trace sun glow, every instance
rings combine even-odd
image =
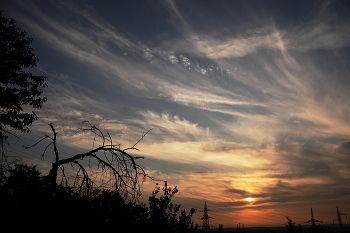
[[[246,198],[245,200],[250,202],[254,201],[254,198]]]

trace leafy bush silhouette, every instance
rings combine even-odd
[[[178,217],[181,205],[174,205],[171,201],[172,197],[178,192],[177,185],[173,188],[168,187],[166,180],[162,189],[158,187],[154,190],[149,198],[149,218],[151,227],[151,232],[161,232],[165,233],[180,232],[184,232],[189,229],[190,229],[192,221],[191,221],[193,214],[197,211],[193,207],[187,215],[186,210],[181,211]],[[159,192],[163,191],[163,195],[158,198],[157,195]]]
[[[172,189],[166,186],[161,189],[159,187],[153,192],[149,199],[149,207],[142,203],[134,202],[120,195],[116,190],[98,189],[93,190],[88,196],[83,196],[70,187],[65,187],[61,185],[56,185],[55,196],[51,192],[51,187],[46,184],[43,180],[45,176],[41,175],[36,166],[31,166],[21,163],[2,163],[0,166],[0,218],[3,224],[3,228],[9,229],[14,232],[25,231],[72,231],[104,231],[117,230],[121,232],[185,232],[191,226],[191,219],[195,210],[191,209],[188,215],[184,209],[179,215],[180,205],[175,205],[171,203],[171,199],[177,191],[177,188]],[[156,196],[162,189],[163,195],[159,197]]]
[[[302,233],[302,228],[300,223],[298,226],[297,228],[295,221],[294,223],[293,220],[288,216],[286,216],[287,220],[286,227],[286,232],[289,233]]]

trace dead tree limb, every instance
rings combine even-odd
[[[93,138],[93,144],[95,146],[96,138],[100,138],[102,144],[99,146],[87,152],[74,155],[68,158],[60,159],[57,144],[57,133],[51,122],[49,125],[53,133],[53,136],[44,135],[46,136],[38,142],[26,148],[32,148],[45,139],[52,140],[45,149],[44,154],[48,146],[53,145],[55,156],[55,160],[52,164],[52,167],[48,175],[44,178],[44,182],[46,182],[54,189],[57,185],[58,167],[62,175],[60,185],[67,186],[68,184],[66,173],[65,165],[70,164],[77,169],[73,178],[73,187],[82,195],[88,194],[90,192],[95,188],[103,186],[118,191],[120,194],[125,195],[132,199],[137,199],[141,194],[141,186],[147,175],[145,171],[141,166],[137,164],[135,160],[139,158],[145,158],[138,156],[133,156],[125,151],[129,149],[136,149],[135,145],[139,143],[151,130],[151,129],[142,134],[141,138],[130,148],[122,150],[119,145],[114,145],[111,137],[107,132],[106,134],[96,126],[91,125],[88,121],[83,121],[78,131],[92,134]],[[93,181],[91,172],[86,169],[99,170],[103,181],[97,182]],[[92,169],[90,162],[91,159],[95,160],[97,164],[97,168]],[[84,165],[82,161],[88,157],[89,161],[88,165]]]

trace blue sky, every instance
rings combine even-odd
[[[350,26],[349,3],[345,1],[112,1],[14,1],[5,1],[0,4],[5,16],[14,18],[27,35],[34,38],[33,48],[40,61],[32,73],[47,76],[49,87],[43,92],[48,99],[43,108],[35,111],[40,118],[32,127],[33,134],[22,136],[34,138],[49,132],[48,123],[54,123],[59,133],[62,147],[83,149],[92,145],[83,137],[74,133],[80,121],[87,120],[109,132],[122,147],[130,147],[147,129],[154,128],[138,145],[139,153],[147,158],[141,162],[156,180],[167,180],[170,185],[178,185],[180,191],[178,195],[184,206],[202,208],[205,199],[212,211],[214,225],[235,226],[240,222],[249,226],[268,225],[284,225],[286,214],[298,223],[310,220],[309,211],[313,206],[316,218],[329,224],[336,218],[336,205],[345,213],[350,214],[350,190],[349,185],[350,169],[350,113],[349,94]],[[29,156],[32,160],[37,156],[41,165],[40,156],[34,153]],[[255,198],[252,203],[245,200],[249,197]]]

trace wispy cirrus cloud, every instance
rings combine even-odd
[[[214,25],[220,27],[217,31],[206,34],[192,26],[190,21],[186,21],[185,17],[181,14],[173,1],[169,1],[169,10],[173,13],[173,17],[183,23],[178,25],[184,33],[183,36],[168,43],[164,42],[167,46],[171,46],[175,50],[186,51],[211,59],[219,59],[243,57],[263,50],[284,51],[292,50],[301,51],[305,51],[321,49],[337,49],[350,46],[350,37],[349,22],[346,18],[342,19],[338,18],[338,23],[334,25],[334,20],[338,17],[333,14],[330,9],[330,4],[321,4],[317,10],[320,13],[312,15],[306,23],[295,22],[289,25],[277,26],[279,25],[273,17],[263,19],[260,25],[242,31],[233,26],[231,31],[219,25]],[[254,22],[254,15],[250,20]]]
[[[194,40],[192,42],[195,46],[194,52],[211,59],[228,58],[242,57],[256,52],[263,49],[272,50],[283,50],[281,51],[291,50],[304,51],[320,49],[336,49],[350,46],[350,36],[349,23],[343,23],[340,25],[333,25],[325,23],[318,24],[314,24],[300,27],[294,26],[290,28],[277,29],[273,27],[269,30],[262,28],[252,33],[245,34],[245,37],[235,37],[221,41],[214,38],[209,38]]]

